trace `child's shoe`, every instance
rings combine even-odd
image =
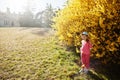
[[[85,67],[84,72],[85,73],[87,74],[89,70],[90,69],[86,69]]]
[[[79,72],[80,73],[84,72],[84,70],[85,66],[83,65],[82,64],[81,69]]]
[[[78,72],[80,73],[84,72],[84,69],[82,69]]]

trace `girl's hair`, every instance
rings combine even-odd
[[[87,37],[86,41],[89,42],[89,36],[87,35],[85,35]],[[85,34],[81,34],[83,35]]]
[[[89,39],[86,39],[87,42],[89,42]]]
[[[89,42],[89,37],[90,36],[86,35],[87,37],[86,41]]]

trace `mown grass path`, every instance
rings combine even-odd
[[[90,75],[76,75],[80,68],[75,62],[78,58],[79,60],[79,56],[76,56],[75,53],[68,51],[65,50],[65,47],[59,45],[59,42],[54,35],[52,29],[44,28],[28,28],[24,27],[20,28],[21,27],[6,28],[2,27],[1,29],[0,27],[0,80],[95,80],[95,78]]]

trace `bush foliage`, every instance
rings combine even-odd
[[[60,10],[57,14],[57,16],[53,19],[55,22],[53,25],[53,26],[57,31],[57,35],[60,37],[58,38],[64,42],[64,44],[65,44],[69,46],[76,46],[76,47],[80,46],[81,42],[80,33],[83,31],[88,31],[91,41],[92,42],[94,46],[92,52],[93,53],[92,56],[97,57],[95,58],[101,59],[102,62],[106,64],[107,63],[116,63],[120,64],[120,55],[119,57],[120,49],[120,6],[120,1],[118,0],[69,0],[67,5],[66,5],[64,9]]]

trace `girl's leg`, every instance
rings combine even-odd
[[[86,56],[83,52],[83,54],[81,54],[81,61],[82,65],[85,65],[86,67]]]
[[[85,54],[81,54],[81,62],[82,64],[80,72],[79,70],[80,73],[85,71],[85,67],[86,59],[85,60],[86,55]]]
[[[81,62],[82,64],[80,72],[79,70],[80,74],[82,72],[84,72],[85,64],[85,54],[81,54]]]
[[[85,64],[84,62],[85,66],[84,71],[86,73],[88,73],[89,69],[90,56],[89,54],[86,54],[84,58],[85,58]]]
[[[86,66],[84,68],[84,72],[87,73],[89,69],[90,61],[90,54],[81,54],[81,59],[82,65]],[[83,71],[83,70],[82,69],[82,71]]]
[[[89,69],[90,65],[90,54],[87,54],[86,57],[86,68]]]

